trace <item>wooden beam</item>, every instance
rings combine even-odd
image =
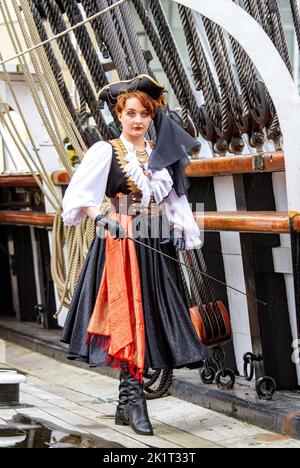
[[[25,226],[29,226],[47,228],[53,228],[54,215],[41,212],[19,211],[0,211],[0,224],[16,225]]]
[[[274,172],[281,172],[285,170],[284,156],[283,152],[275,152],[266,154],[258,158],[258,155],[247,155],[228,157],[221,157],[193,160],[190,165],[186,169],[186,175],[189,177],[208,177],[229,175],[249,173]],[[263,168],[258,170],[257,166]]]
[[[28,174],[29,175],[19,174],[11,174],[9,175],[0,175],[0,187],[38,187],[38,185],[33,176]]]

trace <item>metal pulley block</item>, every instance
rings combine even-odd
[[[219,155],[220,156],[226,156],[227,151],[228,153],[229,146],[228,142],[223,138],[218,138],[213,145],[213,151]]]
[[[169,117],[172,119],[185,130],[194,138],[197,138],[198,134],[198,131],[193,121],[189,112],[187,114],[187,122],[186,124],[183,120],[183,112],[182,108],[177,108],[174,110],[169,112]]]
[[[225,139],[229,142],[231,139],[233,135],[233,131],[234,125],[232,116],[230,112],[229,111],[227,117],[228,119],[227,126],[226,130],[222,129],[222,105],[223,104],[219,103],[216,106],[215,116],[214,127],[215,125],[215,130],[218,136]]]
[[[210,142],[215,140],[216,139],[216,135],[213,122],[208,113],[207,109],[205,105],[202,105],[199,109],[199,123],[200,121],[199,129],[200,133],[204,139]]]
[[[245,144],[243,139],[241,135],[236,135],[232,137],[229,147],[229,152],[234,154],[239,155],[243,152]]]

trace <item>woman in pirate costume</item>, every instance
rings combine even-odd
[[[68,358],[86,362],[91,366],[109,365],[120,370],[119,403],[116,412],[116,424],[130,425],[138,434],[153,435],[143,391],[143,370],[148,369],[167,369],[185,367],[200,367],[203,360],[210,356],[210,351],[200,341],[191,321],[183,289],[178,263],[160,255],[159,251],[176,259],[176,250],[192,249],[201,247],[200,233],[187,200],[184,169],[189,161],[187,154],[198,146],[197,142],[161,110],[165,88],[145,74],[131,80],[110,84],[100,92],[100,99],[114,102],[123,131],[119,139],[108,142],[98,142],[89,149],[67,188],[63,201],[63,220],[66,225],[78,225],[87,215],[95,219],[97,234],[89,251],[74,294],[62,335],[62,341],[69,344]],[[153,119],[155,124],[157,139],[155,146],[144,138]],[[111,209],[108,215],[98,213],[105,195],[111,199]]]

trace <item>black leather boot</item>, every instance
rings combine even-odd
[[[121,369],[119,379],[120,379],[119,392],[119,400],[115,416],[115,424],[118,425],[129,425],[127,408],[128,404],[128,395],[127,384],[125,378],[125,373],[124,369]]]
[[[148,415],[146,399],[144,393],[143,389],[143,385],[134,377],[129,372],[125,372],[125,378],[127,386],[128,396],[129,403],[127,407],[128,419],[129,424],[134,431],[138,434],[143,435],[153,435],[153,429]]]

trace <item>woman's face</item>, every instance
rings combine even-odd
[[[134,139],[144,136],[147,132],[150,125],[152,119],[150,114],[137,97],[133,97],[127,99],[125,107],[121,113],[117,115],[122,125],[123,131],[126,135]]]

